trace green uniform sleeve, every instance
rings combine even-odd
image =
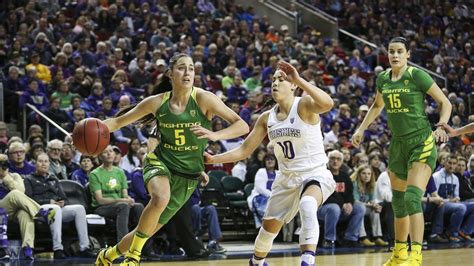
[[[89,182],[89,188],[92,194],[94,192],[102,189],[100,184],[99,179],[94,170],[90,173]]]
[[[419,88],[425,93],[430,89],[434,82],[434,81],[429,74],[422,70],[415,67],[412,76],[415,83],[418,88]]]

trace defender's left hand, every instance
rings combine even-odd
[[[444,129],[440,127],[438,127],[433,133],[433,137],[434,137],[436,142],[443,142],[443,143],[448,141],[449,140],[449,136],[448,135]]]

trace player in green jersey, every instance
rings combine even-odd
[[[147,155],[144,165],[144,177],[146,187],[151,197],[141,216],[137,228],[130,232],[115,246],[99,252],[95,265],[111,265],[114,260],[126,252],[125,259],[120,265],[138,265],[142,248],[146,241],[162,227],[187,201],[197,186],[200,178],[204,177],[204,183],[208,183],[208,177],[204,173],[204,164],[203,153],[208,140],[231,139],[246,134],[249,130],[248,125],[234,112],[229,108],[214,94],[193,86],[194,76],[194,64],[190,56],[186,54],[177,54],[170,59],[170,66],[165,75],[169,77],[172,87],[171,91],[148,97],[124,114],[104,121],[111,132],[137,121],[145,122],[156,120],[159,127],[161,140],[154,152]],[[210,131],[210,121],[215,114],[229,122],[230,126],[222,130],[215,132]]]
[[[388,47],[390,68],[378,75],[376,83],[377,92],[375,101],[361,124],[352,137],[352,143],[358,148],[363,139],[364,132],[367,128],[380,114],[384,106],[387,114],[388,126],[391,131],[392,137],[389,152],[389,172],[393,195],[392,205],[395,217],[395,237],[396,241],[392,256],[384,265],[421,265],[422,261],[421,250],[421,244],[423,240],[424,224],[421,201],[425,189],[430,176],[435,167],[437,152],[435,142],[444,142],[449,139],[444,129],[440,126],[433,132],[424,110],[425,106],[424,102],[426,94],[430,95],[441,107],[439,123],[448,122],[451,112],[451,104],[434,81],[427,73],[420,69],[408,66],[407,61],[410,56],[406,39],[402,37],[396,37],[391,40]],[[410,234],[412,252],[409,257],[407,251],[407,242],[408,234]]]

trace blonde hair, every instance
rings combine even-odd
[[[362,183],[360,176],[363,170],[369,169],[371,172],[371,176],[370,180],[368,184],[367,191],[364,192],[370,192],[368,193],[374,192],[375,188],[375,177],[374,172],[369,165],[362,165],[358,167],[351,176],[351,180],[357,182],[358,187],[360,193],[362,188],[365,188],[365,184]]]

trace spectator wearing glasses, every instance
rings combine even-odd
[[[63,142],[57,139],[55,139],[48,142],[47,149],[47,153],[49,157],[50,161],[49,168],[49,172],[53,174],[59,179],[63,180],[67,180],[68,178],[67,170],[66,166],[62,163],[61,159],[61,155],[63,150]]]
[[[9,161],[9,171],[12,173],[17,173],[21,175],[27,175],[33,173],[35,170],[35,166],[26,161],[26,150],[22,142],[14,142],[12,143],[11,143],[8,149]]]
[[[357,246],[357,242],[359,238],[359,233],[366,209],[362,203],[358,202],[354,202],[353,185],[349,176],[346,172],[340,171],[343,161],[343,155],[339,150],[335,150],[328,153],[329,161],[329,169],[333,175],[336,185],[335,191],[321,207],[318,211],[318,219],[324,221],[325,227],[323,246],[325,248],[332,248],[335,246],[336,236],[336,229],[338,221],[349,220],[348,225],[344,234],[344,241],[347,246]]]
[[[54,259],[65,259],[67,256],[64,251],[62,243],[62,223],[67,222],[74,221],[79,241],[80,251],[78,256],[85,257],[95,257],[95,254],[89,248],[90,243],[89,241],[86,217],[86,212],[84,206],[77,204],[71,205],[67,204],[67,197],[59,184],[59,180],[50,172],[50,160],[47,154],[43,153],[38,155],[36,171],[32,174],[27,176],[24,181],[26,195],[30,197],[40,204],[42,208],[48,209],[51,208],[55,210],[54,220],[50,225],[53,243]]]

